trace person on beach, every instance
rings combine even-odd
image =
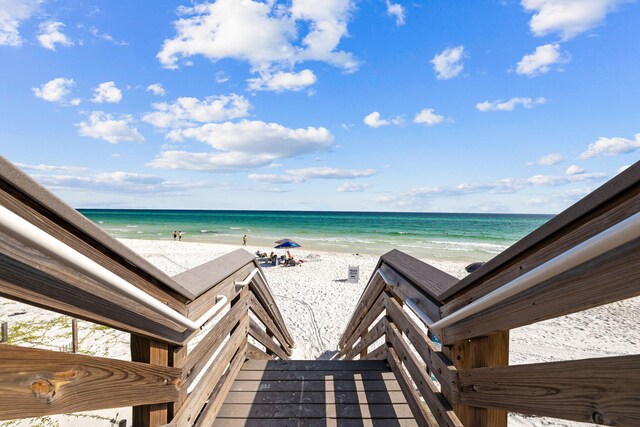
[[[183,236],[183,232],[182,231],[178,231],[178,240],[181,241]]]
[[[247,241],[247,237],[246,233],[243,237],[243,246],[246,246]]]
[[[174,242],[177,238],[177,231],[174,230],[173,237]]]

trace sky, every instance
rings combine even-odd
[[[0,153],[75,208],[229,209],[530,213],[558,213],[640,159],[640,6],[634,0],[299,0],[133,1],[0,0]]]

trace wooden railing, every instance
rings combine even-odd
[[[207,426],[211,424],[242,364],[248,358],[289,358],[294,344],[254,256],[242,249],[170,278],[124,246],[109,237],[99,228],[0,158],[0,205],[107,269],[190,320],[198,319],[226,297],[228,307],[199,330],[186,328],[132,297],[115,291],[104,283],[79,272],[76,268],[34,249],[14,236],[0,232],[0,296],[77,318],[112,327],[131,334],[131,361],[120,360],[21,347],[4,343],[0,344],[0,420],[133,406],[133,426]]]
[[[640,238],[631,235],[624,243],[582,263],[442,328],[436,328],[438,321],[454,314],[538,267],[542,268],[587,240],[600,235],[640,212],[640,162],[626,171],[519,242],[461,281],[396,250],[384,255],[362,296],[339,344],[341,356],[345,358],[386,359],[395,373],[414,414],[421,425],[457,426],[506,426],[507,411],[615,426],[638,426],[640,422],[640,355],[634,355],[509,366],[509,330],[640,295]]]

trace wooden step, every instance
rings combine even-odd
[[[417,426],[412,413],[398,384],[386,361],[296,361],[248,360],[244,364],[222,406],[214,426],[302,426],[306,427],[325,426]]]

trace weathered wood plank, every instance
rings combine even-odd
[[[505,331],[487,336],[458,342],[451,346],[443,346],[443,352],[454,364],[457,369],[488,367],[507,366],[509,361],[509,332]],[[507,416],[506,411],[495,408],[479,408],[466,405],[461,402],[457,393],[453,396],[448,395],[449,389],[443,389],[443,393],[450,402],[458,402],[453,405],[456,414],[464,425],[490,425],[498,427],[507,426]]]
[[[251,319],[250,321],[249,334],[261,344],[274,353],[283,360],[287,360],[289,356],[282,348],[278,343],[277,343]]]
[[[416,284],[410,282],[396,271],[389,265],[383,263],[380,268],[394,285],[389,287],[393,290],[395,296],[404,302],[409,299],[412,299],[417,306],[429,316],[431,320],[435,321],[440,319],[440,308],[442,304],[431,297],[424,291],[419,288]]]
[[[256,275],[253,281],[249,285],[249,287],[252,292],[254,297],[259,301],[282,332],[289,347],[295,348],[295,343],[290,333],[287,328],[281,313],[277,305],[274,300],[268,285],[261,279],[260,275]],[[260,268],[256,261],[254,260],[255,268]]]
[[[183,287],[189,294],[189,300],[195,300],[210,289],[231,276],[246,265],[253,264],[254,256],[245,250],[238,249],[234,251],[183,272],[171,278]]]
[[[450,288],[460,280],[420,260],[395,249],[382,256],[382,260],[412,283],[419,289],[425,292],[436,301],[442,301],[442,294],[450,290]]]
[[[161,366],[165,367],[169,365],[169,348],[168,344],[160,342],[144,337],[132,335],[130,344],[131,350],[131,357],[133,361],[138,362],[147,363],[154,366]],[[133,414],[132,416],[134,425],[142,427],[156,427],[167,423],[168,417],[169,407],[167,403],[155,403],[150,405],[133,406]]]
[[[241,381],[249,380],[256,381],[277,381],[281,380],[294,381],[308,380],[315,381],[330,379],[337,380],[353,380],[357,379],[368,380],[391,380],[395,378],[392,372],[361,371],[359,372],[339,371],[311,371],[307,372],[293,371],[267,371],[263,372],[257,371],[241,371],[237,379]]]
[[[181,286],[160,270],[120,242],[110,236],[98,226],[43,187],[0,155],[0,204],[81,253],[183,314],[186,313],[184,291]]]
[[[114,292],[110,289],[64,265],[30,248],[26,247],[10,237],[0,233],[0,295],[5,297],[93,322],[110,326],[128,332],[160,339],[177,344],[183,340],[185,328],[167,319],[161,315],[124,296]]]
[[[189,395],[182,406],[171,421],[178,427],[190,427],[195,421],[216,385],[228,367],[233,357],[246,340],[249,327],[248,317],[244,317],[241,321],[229,339],[224,345],[211,366],[204,374],[199,381],[197,385]]]
[[[340,351],[339,355],[344,355],[350,351],[353,345],[359,338],[363,331],[371,325],[384,310],[384,304],[382,292],[366,314],[355,328],[351,336],[346,341]]]
[[[386,342],[385,342],[375,349],[365,356],[364,360],[386,360],[387,358],[387,353],[388,347]]]
[[[483,407],[497,407],[510,411],[606,425],[627,426],[640,426],[640,355],[625,356],[488,368],[460,369],[461,389],[461,401],[468,405]]]
[[[421,427],[438,427],[437,422],[428,408],[425,402],[421,399],[413,385],[411,379],[407,374],[402,367],[401,362],[397,354],[393,348],[389,348],[388,353],[388,362],[397,379],[407,403],[411,409],[417,423]]]
[[[406,403],[405,397],[401,391],[388,392],[384,391],[334,391],[326,390],[324,391],[302,391],[280,392],[265,391],[243,392],[231,391],[225,400],[225,403],[236,404],[275,404],[279,405],[290,404],[324,403],[331,404],[375,404]]]
[[[370,309],[386,286],[383,280],[376,274],[374,269],[374,274],[365,288],[356,306],[353,314],[350,319],[344,332],[339,341],[338,348],[342,350],[345,346],[347,341],[351,338],[357,326],[361,323],[362,319],[366,316]],[[381,260],[376,268],[380,268]]]
[[[458,419],[451,406],[443,396],[436,386],[424,367],[417,359],[406,343],[402,338],[398,329],[393,323],[389,323],[387,334],[390,345],[397,353],[399,360],[402,360],[412,380],[417,388],[440,426],[455,427],[462,427],[463,423]]]
[[[197,319],[210,309],[216,302],[217,296],[223,296],[227,297],[228,301],[232,301],[238,295],[239,291],[235,284],[235,280],[243,280],[253,269],[254,265],[251,263],[242,267],[228,277],[223,279],[197,298],[187,304],[189,317],[193,319]]]
[[[188,388],[219,347],[229,334],[243,319],[248,317],[248,298],[244,297],[227,312],[187,356],[183,366],[183,383],[185,388]]]
[[[391,318],[393,322],[403,334],[411,343],[426,364],[429,371],[433,373],[441,384],[442,389],[446,391],[446,395],[452,404],[456,400],[457,396],[457,385],[458,381],[456,368],[447,358],[443,353],[439,351],[435,345],[427,335],[404,311],[397,301],[394,298],[388,297],[385,300],[385,307],[387,311],[387,316]]]
[[[263,324],[264,324],[267,330],[267,334],[275,336],[288,356],[291,356],[292,350],[287,343],[287,341],[283,333],[266,311],[258,299],[251,293],[249,307]]]
[[[230,363],[229,367],[224,375],[216,386],[210,399],[195,423],[195,427],[208,427],[212,425],[218,414],[229,391],[229,390],[245,360],[247,345],[247,338],[246,336],[238,351]]]
[[[228,427],[300,427],[301,423],[306,427],[414,427],[418,424],[412,419],[362,419],[364,420],[354,419],[335,418],[331,419],[327,418],[306,419],[302,420],[296,419],[249,419],[245,420],[241,419],[218,418],[213,426]]]
[[[394,378],[383,380],[372,380],[352,379],[342,380],[334,379],[330,381],[325,379],[313,380],[305,379],[304,383],[294,381],[282,380],[243,380],[239,379],[235,381],[231,388],[232,391],[243,392],[251,392],[267,390],[273,392],[285,392],[302,391],[306,392],[323,391],[357,391],[359,390],[391,392],[400,390],[399,385]]]
[[[249,343],[248,345],[246,357],[251,360],[272,360],[272,356],[271,356],[252,344]]]
[[[264,418],[279,419],[297,418],[301,419],[324,418],[347,418],[358,419],[395,418],[399,419],[406,418],[414,418],[408,404],[382,404],[378,405],[354,404],[314,404],[306,403],[301,405],[241,404],[224,404],[218,414],[220,418],[239,418],[243,419],[252,418],[266,419]]]
[[[354,358],[355,356],[359,354],[362,361],[367,355],[367,348],[372,344],[383,336],[386,331],[386,324],[387,320],[383,316],[383,318],[379,320],[377,324],[363,336],[361,338],[358,342],[352,349],[352,350],[345,355],[345,359],[349,360]]]
[[[273,360],[269,361],[263,360],[247,360],[242,367],[242,371],[350,371],[354,372],[365,371],[374,371],[378,372],[389,371],[388,365],[383,361],[321,360],[290,360],[286,361],[280,360]]]
[[[444,329],[440,335],[442,342],[446,344],[492,333],[502,330],[507,330],[541,321],[584,310],[601,305],[640,295],[640,238],[639,238],[540,284],[495,306]]]
[[[505,283],[521,275],[634,213],[640,211],[640,161],[636,163],[600,187],[494,258],[473,273],[461,280],[443,294],[442,298],[452,301],[459,298],[458,304],[451,305],[447,312],[443,312],[443,316],[454,311]]]
[[[180,370],[174,368],[148,365],[148,364],[51,351],[25,348],[2,344],[0,348],[0,419],[8,419],[43,416],[61,413],[93,410],[173,401],[177,399],[180,379]]]

